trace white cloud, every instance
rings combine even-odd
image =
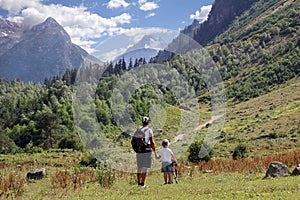
[[[148,14],[144,17],[147,18],[153,17],[157,14],[152,12]]]
[[[140,5],[140,9],[144,11],[149,11],[159,8],[158,4],[157,4],[153,2],[147,2],[141,1],[144,2]]]
[[[147,2],[147,0],[138,0],[139,4],[141,5]]]
[[[123,14],[116,17],[112,18],[111,19],[116,22],[121,24],[130,23],[131,19],[131,15],[127,13],[123,13]]]
[[[116,8],[124,7],[125,8],[129,6],[130,4],[124,0],[110,0],[107,5],[107,8],[111,9]]]
[[[101,61],[112,61],[114,60],[119,56],[126,52],[126,51],[131,45],[125,48],[121,48],[115,49],[109,52],[104,53],[100,56],[104,57],[101,59],[105,58],[106,59]]]
[[[157,28],[132,28],[130,29],[124,30],[124,29],[120,31],[120,35],[110,38],[107,40],[101,43],[97,46],[96,45],[95,50],[93,53],[94,56],[103,61],[108,61],[113,60],[117,57],[125,53],[128,48],[133,46],[138,42],[146,35],[152,35],[157,37],[158,38],[162,38],[168,45],[179,33],[179,32],[172,30]]]
[[[18,14],[23,8],[28,7],[35,7],[39,5],[40,4],[40,0],[20,0],[16,1],[8,0],[0,0],[0,7],[5,10],[7,10],[12,14]]]
[[[176,32],[172,30],[157,28],[153,27],[155,28],[132,28],[127,30],[123,32],[123,34],[129,37],[133,38],[133,41],[136,42],[140,40],[144,35],[157,34],[163,34],[168,35],[166,34],[174,35]]]
[[[71,37],[73,42],[86,50],[90,52],[92,47],[90,46],[94,44],[93,40],[98,39],[103,36],[108,35],[113,35],[122,31],[121,25],[131,23],[132,18],[130,14],[126,13],[110,18],[105,18],[96,14],[89,12],[87,8],[82,5],[78,7],[69,7],[58,4],[43,5],[41,0],[23,0],[19,1],[5,0],[0,0],[0,7],[8,11],[9,13],[8,20],[26,24],[27,25],[34,25],[42,22],[47,18],[51,16],[56,19],[58,23],[62,25]]]
[[[201,21],[202,22],[206,20],[207,20],[207,19],[212,7],[212,5],[207,5],[209,6],[202,6],[200,10],[197,10],[195,14],[191,14],[190,17],[190,19],[196,19]]]

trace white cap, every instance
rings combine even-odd
[[[143,117],[142,122],[142,123],[146,123],[150,121],[150,118],[148,117]]]
[[[165,139],[163,139],[162,144],[162,146],[168,146],[169,144],[169,140]]]

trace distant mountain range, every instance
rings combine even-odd
[[[50,17],[45,21],[30,28],[24,26],[20,24],[14,23],[0,18],[0,77],[3,79],[7,79],[12,80],[17,79],[27,82],[43,83],[44,79],[64,74],[67,69],[79,68],[84,62],[97,62],[97,59],[91,56],[84,50],[71,42],[71,38],[63,28],[62,26],[57,23],[54,19]]]
[[[168,44],[168,43],[161,38],[153,36],[154,35],[145,35],[144,37],[133,46],[127,49],[125,53],[117,57],[114,62],[118,62],[119,59],[124,59],[127,64],[129,63],[131,59],[133,63],[134,63],[136,59],[145,58],[146,62],[149,62],[150,59],[158,54],[158,52],[166,48]]]
[[[64,74],[67,69],[79,68],[84,62],[99,62],[98,59],[90,55],[84,50],[78,46],[72,43],[70,37],[64,29],[53,18],[49,18],[44,22],[29,28],[23,25],[8,21],[0,18],[0,78],[9,80],[18,79],[27,82],[31,81],[37,83],[42,83],[44,79]],[[216,0],[209,15],[208,20],[200,24],[196,19],[191,25],[187,27],[181,32],[190,36],[196,41],[205,46],[211,42],[219,35],[225,31],[235,19],[250,8],[253,4],[260,0],[250,0],[246,1],[236,0]],[[115,62],[123,57],[128,64],[131,57],[133,63],[135,59],[144,58],[148,61],[151,57],[155,57],[160,50],[167,46],[161,39],[150,35],[143,38],[137,43],[131,47],[123,54],[115,59]],[[169,52],[160,51],[157,57],[158,60],[163,60],[172,56]]]

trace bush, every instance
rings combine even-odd
[[[195,141],[190,145],[189,150],[188,161],[195,163],[197,163],[204,160],[206,162],[210,160],[213,154],[213,152],[210,146],[202,141]],[[204,157],[200,156],[199,155],[201,149],[202,147],[202,150],[201,155],[205,155]]]
[[[32,142],[31,142],[27,144],[24,150],[25,150],[26,153],[43,153],[44,149],[43,151],[43,148],[35,146],[34,146]]]
[[[79,163],[81,165],[87,167],[91,167],[96,168],[98,166],[98,162],[96,158],[90,154],[88,154],[84,155],[84,156]]]
[[[12,154],[20,152],[21,149],[6,135],[1,130],[0,133],[0,154],[7,154],[11,153]]]
[[[108,188],[112,186],[116,179],[115,172],[110,168],[102,164],[99,164],[96,171],[97,173],[97,179],[99,183],[102,187]]]
[[[83,149],[82,143],[80,141],[79,142],[77,138],[66,137],[64,138],[59,142],[58,147],[58,148],[65,149],[81,150]]]
[[[247,146],[244,144],[239,144],[234,150],[233,154],[232,156],[234,160],[235,160],[246,157],[246,153],[248,152],[247,150]]]

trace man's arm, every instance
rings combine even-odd
[[[154,138],[152,130],[150,130],[150,137],[149,138],[151,147],[154,152],[156,152],[155,141],[154,143]]]

